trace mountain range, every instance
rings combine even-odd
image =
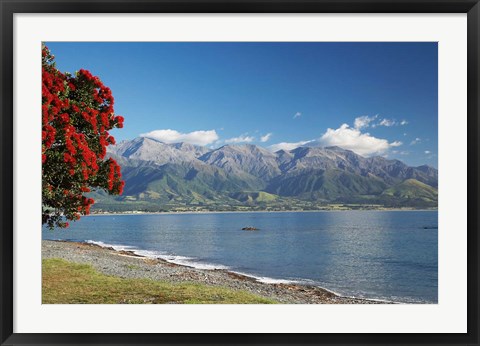
[[[238,145],[226,145],[216,149],[211,149],[186,143],[167,144],[150,138],[140,137],[130,141],[124,141],[108,148],[108,155],[116,160],[121,165],[125,187],[123,196],[112,197],[100,192],[93,192],[99,209],[132,210],[168,210],[174,207],[208,206],[209,210],[226,209],[230,206],[256,206],[263,208],[274,206],[284,209],[310,208],[330,204],[373,205],[388,207],[433,208],[437,206],[438,170],[428,165],[412,167],[398,160],[389,160],[383,157],[365,157],[339,147],[301,147],[288,151],[283,150],[272,152],[262,147],[250,144]]]

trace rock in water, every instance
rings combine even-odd
[[[242,230],[254,231],[259,230],[258,228],[250,226],[246,227],[243,227]]]

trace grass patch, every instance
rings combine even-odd
[[[68,262],[61,259],[43,259],[42,264],[42,304],[163,304],[167,303],[190,304],[268,304],[275,303],[275,301],[254,295],[244,291],[239,291],[221,287],[216,287],[191,283],[182,283],[176,284],[146,279],[128,279],[105,275],[96,271],[92,266]]]

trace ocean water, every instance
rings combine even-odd
[[[66,229],[53,231],[42,229],[43,239],[87,241],[122,249],[128,249],[147,256],[160,257],[176,263],[207,269],[221,268],[256,277],[265,282],[295,282],[321,286],[342,295],[411,303],[438,303],[438,216],[436,211],[323,211],[319,212],[269,212],[185,214],[127,215],[91,216],[83,218]],[[245,226],[256,226],[260,231],[242,231]]]

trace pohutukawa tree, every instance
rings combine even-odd
[[[121,179],[120,167],[113,158],[106,159],[106,147],[111,144],[115,144],[115,139],[107,132],[114,128],[122,128],[124,118],[114,114],[114,100],[110,89],[102,84],[99,78],[94,76],[87,70],[80,70],[73,75],[60,72],[55,66],[54,59],[47,47],[43,45],[42,50],[42,223],[51,227],[69,227],[68,221],[77,220],[83,215],[89,214],[94,200],[83,195],[93,189],[105,189],[108,193],[117,195],[122,194],[124,183]]]

